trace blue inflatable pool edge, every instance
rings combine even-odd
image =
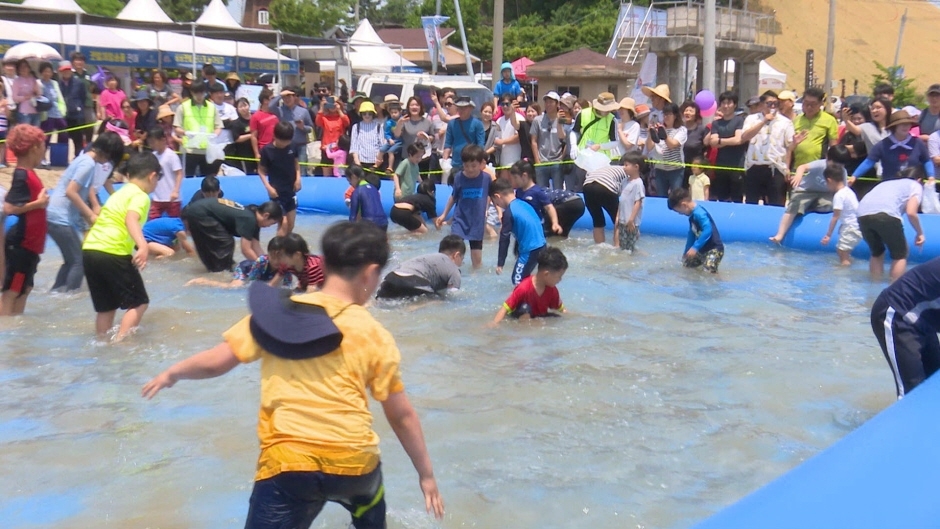
[[[729,203],[705,202],[704,206],[713,218],[725,243],[744,242],[772,244],[768,239],[775,234],[784,211],[781,207]],[[298,213],[349,215],[343,198],[348,185],[345,179],[333,177],[303,177],[301,190],[298,194]],[[829,246],[822,246],[820,241],[827,231],[832,214],[814,214],[799,217],[783,241],[781,246],[807,251],[835,253],[836,233]],[[689,218],[668,210],[663,198],[649,197],[645,199],[641,229],[644,234],[686,238]],[[268,196],[258,176],[250,175],[219,178],[225,197],[243,204],[258,204],[267,200]],[[920,218],[927,241],[922,249],[912,248],[909,259],[917,263],[940,256],[940,216],[922,214]],[[202,178],[187,178],[182,182],[181,195],[185,203],[200,187]],[[384,180],[380,190],[387,211],[393,204],[393,183]],[[439,185],[437,195],[438,213],[442,212],[451,191],[449,186]],[[593,227],[590,216],[585,212],[574,228],[589,230]],[[852,254],[856,257],[866,259],[869,255],[867,246],[863,241]],[[913,242],[915,232],[905,218],[905,228],[909,243]],[[103,203],[108,196],[102,189],[99,194]],[[613,230],[609,222],[607,228]]]
[[[888,528],[924,528],[940,526],[940,503],[932,496],[940,487],[940,394],[940,377],[931,377],[903,399],[892,405],[835,444],[786,474],[696,526],[695,529],[760,528],[767,529],[820,528],[881,529]]]

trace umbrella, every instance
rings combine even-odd
[[[52,47],[46,44],[34,42],[25,42],[16,45],[8,49],[3,58],[4,62],[18,61],[23,59],[32,60],[58,61],[62,59],[61,55]]]
[[[536,63],[527,57],[523,57],[511,63],[513,70],[515,76],[517,80],[523,81],[527,80],[526,72],[527,68]]]

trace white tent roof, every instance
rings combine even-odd
[[[59,26],[29,24],[27,23],[18,23],[2,20],[0,20],[0,35],[2,35],[4,40],[28,42],[38,42],[55,43],[60,40]]]
[[[147,46],[147,42],[141,37],[154,34],[153,32],[136,30],[122,30],[133,33],[127,34],[120,34],[114,28],[98,26],[91,26],[81,25],[76,31],[76,25],[62,25],[61,30],[61,39],[57,36],[56,40],[61,40],[66,44],[112,49],[137,50],[156,49]]]
[[[363,19],[349,40],[352,49],[349,54],[349,62],[353,70],[359,72],[391,72],[393,66],[410,67],[416,66],[413,62],[406,60],[383,42],[367,19]]]
[[[229,12],[221,0],[211,0],[203,12],[201,16],[197,19],[196,24],[201,25],[221,27],[234,29],[238,29],[242,27],[233,17]]]
[[[74,13],[86,13],[74,0],[26,0],[21,4],[25,7],[69,12]]]
[[[155,0],[130,0],[117,16],[118,19],[139,21],[173,23],[172,19],[162,10]]]
[[[761,79],[772,79],[782,83],[786,83],[787,78],[786,74],[777,70],[766,61],[761,60],[759,68],[759,75]]]

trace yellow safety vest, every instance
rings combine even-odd
[[[578,145],[579,149],[584,149],[587,145],[589,141],[593,144],[603,145],[612,141],[609,134],[613,116],[611,112],[601,118],[587,129],[584,128],[593,122],[597,117],[593,108],[589,108],[581,110],[579,117],[581,129],[581,136]],[[609,157],[610,155],[609,150],[601,150],[601,152]]]
[[[184,131],[197,133],[202,132],[208,134],[196,140],[195,145],[187,145],[188,138],[184,135],[181,141],[184,147],[191,149],[196,149],[205,150],[208,145],[208,136],[214,133],[215,129],[214,125],[215,121],[216,110],[215,106],[208,101],[204,101],[204,106],[193,106],[192,99],[182,102],[183,116],[182,124]]]

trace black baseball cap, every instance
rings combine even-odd
[[[261,281],[255,281],[249,289],[248,296],[249,308],[252,314],[249,324],[251,335],[263,349],[278,357],[291,360],[301,360],[319,357],[336,350],[341,344],[343,336],[323,307],[316,305],[294,301],[289,290],[270,286]]]
[[[927,93],[929,95],[940,95],[940,84],[933,84],[928,88]]]

